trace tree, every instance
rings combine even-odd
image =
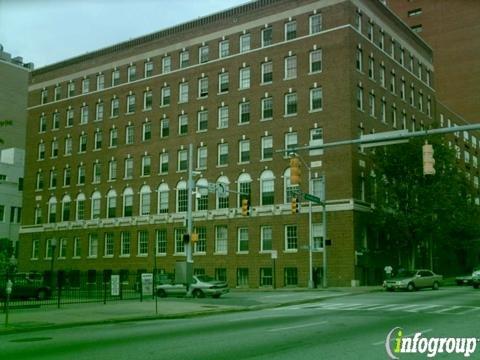
[[[435,268],[434,259],[442,255],[440,249],[451,249],[456,252],[464,251],[473,246],[473,240],[480,229],[479,224],[480,214],[479,207],[473,203],[472,189],[467,180],[465,173],[457,163],[454,150],[450,148],[442,137],[432,137],[427,140],[433,145],[436,175],[423,175],[422,156],[422,145],[426,143],[424,139],[414,139],[406,144],[388,146],[376,150],[372,155],[375,176],[373,185],[374,201],[374,227],[381,236],[381,240],[389,251],[393,251],[398,258],[398,263],[411,269],[420,265]]]
[[[7,273],[11,265],[10,263],[10,259],[13,254],[14,251],[11,240],[7,238],[0,238],[0,277],[1,279],[2,275]]]
[[[0,120],[0,128],[2,127],[11,126],[13,125],[13,121],[11,120]],[[3,144],[4,142],[4,141],[1,137],[0,139],[0,144]]]

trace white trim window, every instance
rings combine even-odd
[[[251,48],[251,35],[248,33],[240,36],[240,46],[239,44],[240,53],[242,53],[250,50]]]
[[[90,86],[90,82],[89,78],[86,78],[82,80],[82,94],[85,94],[89,92]]]
[[[285,58],[285,66],[284,71],[285,69],[284,79],[293,79],[297,77],[297,59],[296,55],[292,55]]]
[[[105,86],[105,78],[104,74],[100,73],[96,75],[96,87],[97,91],[103,90]]]
[[[108,232],[104,234],[104,256],[102,257],[112,258],[114,253],[114,235],[112,232]]]
[[[285,41],[291,40],[296,38],[297,36],[297,24],[295,20],[285,23],[284,29],[285,37]]]
[[[291,93],[285,94],[285,110],[284,114],[288,116],[297,114],[297,95],[296,91]]]
[[[186,181],[181,180],[177,183],[176,192],[176,199],[177,197],[176,206],[176,212],[185,212],[187,211],[188,199],[188,193]]]
[[[199,98],[203,98],[208,97],[208,76],[198,79],[198,96]]]
[[[250,160],[250,140],[243,140],[239,141],[239,163],[248,163]]]
[[[189,51],[187,50],[183,50],[185,51],[180,52],[180,68],[184,68],[189,66],[190,64]]]
[[[245,89],[249,89],[250,87],[251,80],[250,67],[243,67],[245,68],[241,68],[239,72],[239,89],[241,90]]]
[[[85,218],[85,208],[86,198],[84,193],[80,193],[77,195],[76,202],[76,220],[84,220]]]
[[[197,169],[206,169],[207,167],[207,159],[208,153],[206,145],[201,147],[198,147],[197,152]]]
[[[198,111],[197,116],[197,132],[204,132],[208,130],[208,110],[201,110],[203,111]]]
[[[269,135],[267,136],[263,136],[261,139],[261,160],[272,160],[273,158],[273,136]]]
[[[199,49],[199,63],[204,63],[209,61],[209,46],[207,45],[203,46],[202,45]]]
[[[261,74],[262,84],[268,84],[272,83],[273,79],[273,65],[272,61],[268,61],[261,64]]]
[[[315,34],[321,32],[322,28],[322,14],[314,14],[309,17],[309,33],[310,35]]]
[[[162,183],[158,188],[158,213],[168,213],[169,211],[169,189],[168,184],[164,183]]]
[[[92,195],[91,200],[91,219],[96,219],[100,218],[101,212],[100,214],[101,208],[101,195],[99,191],[95,191]]]
[[[189,88],[188,82],[183,82],[179,84],[179,103],[184,103],[188,102]]]
[[[273,28],[270,26],[267,27],[261,30],[261,46],[264,47],[272,45],[273,41]]]
[[[166,255],[167,249],[167,229],[157,229],[156,232],[156,255]]]
[[[296,251],[298,248],[298,236],[297,225],[285,225],[285,251]]]
[[[188,163],[188,154],[187,150],[183,149],[184,150],[178,150],[177,155],[178,161],[177,166],[177,170],[178,172],[187,171]]]
[[[130,255],[131,243],[130,239],[131,240],[130,232],[126,231],[122,231],[121,234],[121,243],[120,256],[123,257],[129,257]]]
[[[219,144],[218,145],[218,158],[217,162],[218,166],[224,166],[228,165],[228,155],[229,151],[228,147],[228,143],[221,143]]]
[[[134,65],[132,65],[127,68],[127,76],[128,82],[131,82],[136,80],[136,66]]]
[[[144,67],[144,76],[145,78],[150,77],[153,75],[153,62],[151,61],[147,61],[149,62],[145,62]]]
[[[220,226],[215,226],[215,253],[218,254],[227,254],[228,250],[228,230],[227,226],[223,225],[218,225]]]
[[[218,75],[218,80],[219,88],[218,90],[219,94],[227,93],[229,90],[229,73],[227,72],[223,72]]]
[[[310,73],[317,73],[322,71],[322,66],[323,54],[322,49],[316,49],[318,50],[314,50],[310,51],[309,56],[309,67]]]
[[[59,250],[58,259],[64,259],[66,258],[67,248],[67,239],[65,238],[61,238],[59,242]]]
[[[74,237],[73,240],[74,240],[73,253],[73,258],[77,259],[81,257],[81,238],[77,237]]]
[[[129,217],[133,215],[133,199],[134,193],[132,188],[128,187],[127,189],[126,187],[123,193],[123,209],[122,216],[125,217]]]
[[[272,226],[261,226],[261,243],[260,250],[261,252],[272,251],[273,247],[273,230]]]
[[[318,87],[310,89],[310,111],[319,111],[323,110],[323,91],[322,87]]]
[[[138,233],[137,253],[137,256],[148,256],[148,232],[144,230],[139,230]]]
[[[229,56],[229,40],[223,40],[219,42],[219,58],[223,58]]]
[[[261,120],[271,120],[273,117],[273,99],[272,96],[261,99],[261,113],[262,117]]]
[[[167,85],[161,88],[161,101],[160,105],[163,106],[169,106],[171,102],[171,90],[170,86]]]
[[[218,108],[218,129],[221,129],[228,128],[229,118],[229,107],[225,105]]]
[[[159,169],[159,173],[162,174],[166,174],[168,173],[169,163],[169,153],[167,152],[163,152],[165,153],[161,153],[160,156],[159,163],[160,161]]]
[[[239,227],[237,231],[237,252],[240,253],[248,253],[249,247],[249,236],[248,227]]]
[[[88,257],[91,258],[97,258],[98,252],[98,235],[96,234],[89,234],[88,239]]]
[[[140,205],[139,203],[140,208],[139,210],[140,216],[145,216],[150,214],[151,202],[151,190],[149,186],[144,184],[140,190]]]
[[[162,58],[162,72],[163,74],[171,72],[171,56],[166,56]]]
[[[261,195],[260,193],[261,205],[274,205],[274,186],[275,178],[273,172],[269,170],[264,170],[260,177],[260,189]]]

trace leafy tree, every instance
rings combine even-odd
[[[425,139],[413,139],[406,144],[388,146],[376,150],[372,155],[374,165],[375,179],[373,186],[375,208],[374,213],[374,226],[379,233],[386,248],[397,256],[400,264],[411,269],[419,266],[419,254],[423,252],[422,266],[434,267],[433,258],[441,256],[440,249],[465,250],[472,246],[473,240],[480,229],[479,224],[480,214],[479,207],[474,204],[471,196],[472,190],[466,179],[466,176],[457,163],[454,150],[450,148],[442,137],[432,137],[427,140],[433,145],[436,175],[423,175],[422,147]]]
[[[12,126],[13,124],[12,120],[0,120],[0,128],[8,126]],[[4,142],[4,141],[1,137],[0,139],[0,144],[3,144]]]
[[[7,238],[0,238],[0,274],[3,274],[7,273],[9,269],[10,263],[10,259],[13,253],[13,249],[12,242]],[[1,275],[0,276],[1,279]]]

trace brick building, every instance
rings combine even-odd
[[[290,201],[292,195],[288,154],[279,150],[355,138],[361,134],[398,129],[420,129],[435,121],[436,104],[433,83],[432,49],[378,1],[356,0],[260,0],[33,71],[29,89],[28,130],[24,198],[25,213],[23,221],[19,265],[23,270],[50,270],[52,238],[56,238],[55,269],[126,274],[152,270],[155,258],[159,269],[172,272],[176,261],[186,260],[183,241],[187,202],[187,148],[193,143],[196,181],[200,187],[210,182],[228,183],[231,190],[249,194],[251,209],[249,217],[240,215],[241,197],[233,191],[224,199],[213,193],[195,196],[193,218],[199,240],[193,251],[194,271],[226,279],[232,287],[285,286],[307,286],[308,276],[308,206],[304,202],[299,214],[291,214]],[[381,258],[365,260],[372,243],[367,225],[370,209],[368,186],[370,173],[367,157],[356,145],[322,150],[299,151],[312,172],[312,193],[321,197],[322,180],[326,179],[327,223],[329,285],[350,285],[353,280],[363,284],[378,281],[375,276],[384,265]],[[322,268],[322,206],[313,205],[313,267]],[[304,168],[302,190],[309,190]],[[279,253],[275,265],[271,257],[273,249]]]

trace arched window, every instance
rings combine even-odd
[[[69,221],[70,219],[70,211],[71,199],[69,195],[64,195],[64,197],[62,199],[62,221]]]
[[[186,181],[181,180],[177,184],[176,189],[177,203],[177,207],[176,211],[179,212],[185,212],[187,211],[188,203],[188,194],[187,185]]]
[[[80,193],[77,195],[76,202],[76,220],[84,220],[85,218],[85,204],[86,198],[84,193]]]
[[[125,217],[129,217],[132,216],[133,210],[133,197],[134,193],[132,189],[133,188],[128,187],[124,189],[123,196],[123,214],[121,214]]]
[[[216,207],[219,209],[229,208],[229,195],[228,191],[225,195],[223,195],[217,191],[216,194]],[[225,176],[221,176],[217,179],[217,183],[221,183],[226,185],[227,188],[230,183],[229,178]]]
[[[158,190],[158,213],[168,213],[169,211],[169,189],[168,184],[164,183],[163,183],[159,185]]]
[[[260,178],[260,189],[261,193],[260,195],[261,201],[261,205],[274,205],[274,182],[275,178],[273,172],[269,170],[262,171]]]
[[[202,178],[197,181],[196,185],[197,189],[196,190],[197,194],[196,195],[196,209],[197,211],[208,210],[208,182],[206,179]]]
[[[101,195],[99,191],[95,191],[92,195],[91,200],[91,217],[92,219],[96,219],[100,218],[101,204]]]
[[[295,188],[295,187],[291,185],[290,176],[291,171],[290,168],[287,168],[284,173],[284,201],[285,203],[289,203],[291,200],[293,195],[293,191]]]
[[[117,196],[116,190],[112,189],[107,193],[107,218],[115,218],[116,216]]]
[[[238,177],[237,184],[238,193],[237,201],[238,203],[237,207],[241,207],[242,200],[244,199],[251,200],[251,188],[252,180],[251,176],[247,173],[243,173]]]
[[[56,218],[57,202],[56,197],[53,196],[49,199],[48,204],[48,222],[50,223],[54,223],[56,222]]]
[[[151,200],[151,191],[150,186],[146,185],[143,185],[140,190],[140,215],[148,215],[150,214]]]

